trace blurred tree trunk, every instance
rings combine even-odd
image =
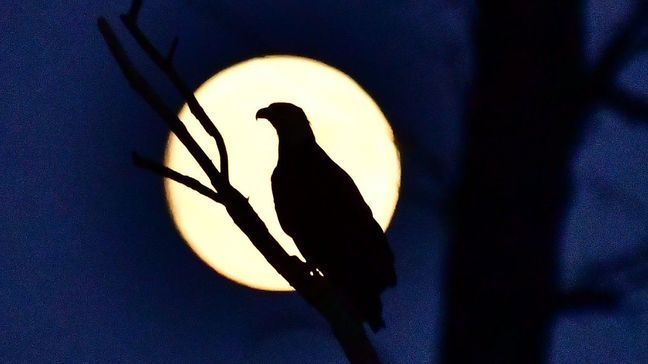
[[[551,316],[557,294],[558,238],[570,188],[569,163],[588,105],[584,88],[585,68],[582,49],[583,4],[578,1],[539,0],[509,1],[477,1],[478,13],[473,31],[476,48],[475,79],[467,110],[465,128],[466,145],[462,163],[462,177],[452,202],[452,226],[446,286],[446,319],[441,361],[448,363],[535,363],[544,361]]]

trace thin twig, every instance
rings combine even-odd
[[[223,200],[217,192],[202,184],[197,180],[192,177],[184,175],[172,169],[152,160],[141,157],[140,155],[134,152],[132,155],[133,161],[136,166],[150,171],[164,177],[168,178],[185,186],[218,203],[222,204]]]
[[[166,61],[167,64],[172,65],[173,61],[173,58],[175,54],[179,40],[178,37],[175,37],[172,42],[168,53],[165,61]]]
[[[133,0],[133,3],[132,1],[131,6],[128,13],[129,15],[135,18],[137,18],[138,15],[141,8],[143,4],[143,0]]]
[[[157,94],[149,83],[135,69],[105,18],[101,17],[98,21],[99,29],[113,56],[130,84],[147,102],[160,116],[171,130],[187,148],[190,153],[195,159],[208,176],[213,185],[219,190],[228,186],[228,183],[223,178],[210,159],[190,134],[183,123],[179,120],[175,113],[168,108]]]
[[[121,20],[143,50],[168,78],[186,101],[189,108],[192,113],[200,123],[203,128],[214,140],[218,148],[220,160],[220,172],[225,180],[229,180],[228,155],[224,139],[221,134],[198,101],[192,91],[182,80],[175,69],[171,61],[177,45],[177,37],[172,44],[169,55],[165,58],[156,48],[144,34],[137,24],[137,13],[129,13],[120,16]]]
[[[294,270],[285,263],[290,257],[269,233],[267,228],[249,204],[246,198],[230,185],[222,176],[205,153],[190,134],[185,126],[165,104],[139,72],[135,69],[120,43],[105,18],[99,18],[98,23],[99,29],[111,52],[132,88],[144,98],[147,102],[157,113],[188,150],[209,178],[212,185],[219,193],[228,212],[235,222],[274,268],[278,270],[284,277],[291,276]],[[290,283],[295,283],[287,278]]]

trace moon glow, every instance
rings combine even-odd
[[[269,122],[255,119],[256,111],[274,102],[290,102],[302,108],[310,121],[318,144],[352,177],[382,228],[387,229],[398,199],[401,172],[399,155],[389,123],[376,103],[355,81],[341,71],[315,60],[293,56],[268,56],[248,60],[225,69],[209,79],[195,91],[196,97],[224,137],[229,156],[230,179],[233,186],[249,199],[250,204],[265,223],[271,233],[288,253],[302,258],[290,237],[281,230],[274,208],[270,178],[277,161],[277,135]],[[174,223],[182,236],[195,253],[218,273],[240,284],[256,289],[276,291],[294,290],[271,266],[233,222],[224,207],[173,181],[165,179],[164,183],[166,196]],[[193,177],[210,187],[208,178],[175,135],[170,134],[165,154],[165,164],[183,174]],[[202,128],[185,104],[178,114],[198,143],[218,168],[218,151],[213,140]]]

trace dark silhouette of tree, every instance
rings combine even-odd
[[[300,295],[328,321],[336,338],[351,363],[380,363],[379,359],[365,332],[363,325],[355,317],[346,301],[338,295],[326,278],[318,274],[310,275],[308,266],[296,257],[288,255],[269,232],[267,228],[249,204],[246,198],[230,184],[228,176],[228,158],[223,138],[194,96],[192,92],[184,83],[173,66],[173,57],[179,41],[174,39],[167,55],[163,56],[142,32],[137,23],[137,18],[142,6],[142,0],[134,0],[128,12],[120,17],[123,23],[142,49],[172,83],[186,101],[191,111],[204,129],[214,140],[218,148],[220,157],[220,169],[215,166],[175,114],[163,101],[150,84],[137,70],[131,62],[108,22],[104,17],[98,18],[98,27],[109,49],[130,85],[156,112],[187,149],[208,177],[213,188],[204,185],[192,177],[183,175],[156,162],[134,154],[133,158],[136,165],[182,184],[224,206],[236,225],[240,228],[278,273],[282,275]]]
[[[475,77],[465,116],[465,149],[462,162],[462,175],[451,202],[452,226],[446,285],[446,313],[441,361],[448,363],[536,363],[545,361],[548,328],[558,309],[591,307],[613,308],[617,298],[614,292],[593,289],[559,292],[557,276],[558,250],[557,240],[570,190],[569,163],[588,115],[599,105],[605,103],[635,118],[648,119],[648,103],[616,86],[615,79],[622,66],[648,43],[645,35],[648,3],[641,1],[626,26],[611,42],[594,68],[589,70],[585,62],[583,47],[583,3],[579,1],[532,0],[528,1],[477,1],[477,13],[474,28],[475,52]]]

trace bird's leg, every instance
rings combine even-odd
[[[303,264],[305,264],[306,273],[307,273],[309,277],[320,278],[324,277],[323,271],[318,266],[313,263],[307,261]]]
[[[301,273],[305,278],[314,277],[318,278],[319,277],[325,277],[322,271],[319,267],[314,264],[307,261],[303,262],[302,260],[295,256],[290,256],[290,263],[293,268],[293,271]]]
[[[321,271],[311,263],[301,261],[297,256],[289,256],[284,266],[287,268],[289,275],[293,277],[290,281],[294,288],[300,291],[306,300],[321,311],[323,299],[330,292],[324,287],[328,287]]]
[[[306,278],[311,277],[325,277],[322,271],[319,267],[314,264],[307,261],[305,262],[300,259],[296,256],[292,255],[293,256],[289,256],[289,261],[287,262],[290,267],[290,270],[294,273],[300,274]]]
[[[309,277],[309,268],[307,264],[300,260],[297,256],[291,255],[285,263],[285,267],[287,268],[289,274],[300,281],[306,281]]]

